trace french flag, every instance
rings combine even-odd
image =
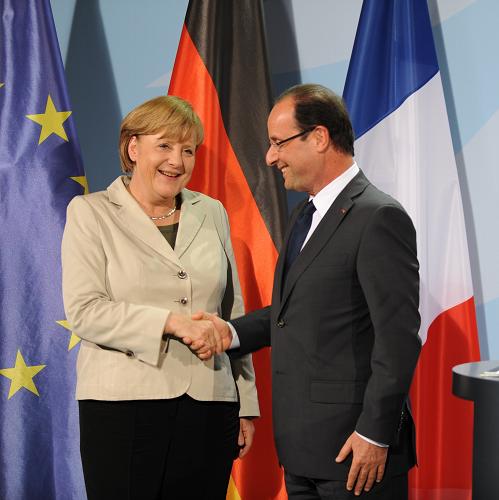
[[[410,494],[412,500],[470,500],[471,494],[473,412],[472,403],[457,399],[451,392],[452,366],[480,359],[472,283],[461,195],[441,79],[426,0],[364,0],[345,86],[344,95],[354,126],[357,139],[355,143],[356,161],[372,183],[400,201],[411,216],[417,230],[421,283],[420,309],[422,320],[420,332],[424,345],[411,392],[411,399],[417,432],[418,467],[411,472]]]

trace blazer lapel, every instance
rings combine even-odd
[[[187,250],[201,228],[206,217],[206,214],[202,207],[201,197],[197,193],[184,189],[181,194],[182,196],[182,209],[180,217],[179,232],[178,231],[175,247],[175,254],[180,258]]]
[[[117,206],[116,216],[132,235],[146,244],[154,250],[162,257],[182,268],[179,258],[181,254],[178,252],[177,245],[174,251],[154,224],[143,211],[136,201],[125,188],[129,181],[127,177],[123,176],[115,180],[108,188],[108,195],[110,202]],[[199,230],[200,223],[198,221],[199,217],[191,217],[182,213],[181,216],[182,225],[185,225],[184,219],[194,219],[195,232],[193,234]],[[181,236],[186,233],[190,234],[190,228],[182,228],[177,236],[177,241],[181,240]],[[189,212],[190,203],[187,203],[187,208],[186,212]],[[184,212],[184,204],[181,211]]]
[[[293,263],[288,271],[282,291],[282,298],[280,303],[279,314],[287,300],[298,278],[302,274],[333,235],[348,213],[354,204],[357,196],[365,190],[369,182],[362,172],[359,172],[338,196],[329,209],[302,250]],[[284,257],[287,245],[286,239],[286,245],[283,249],[283,259]],[[282,271],[283,265],[281,262],[281,274],[280,279],[282,283]]]

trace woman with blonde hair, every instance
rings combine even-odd
[[[216,313],[226,319],[243,315],[243,305],[230,237],[227,215],[221,203],[205,195],[185,189],[195,166],[196,152],[203,139],[203,126],[189,103],[175,96],[162,96],[143,103],[128,114],[122,122],[119,148],[123,174],[104,191],[76,197],[69,203],[62,247],[64,303],[68,321],[82,342],[78,358],[76,396],[79,401],[80,421],[80,447],[88,499],[224,499],[234,457],[245,455],[251,445],[254,429],[251,419],[259,414],[252,362],[250,356],[232,360],[223,352],[206,361],[200,360],[181,338],[200,339],[219,352],[217,334],[209,321],[193,321],[190,317],[200,310]]]

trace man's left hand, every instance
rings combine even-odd
[[[239,458],[243,458],[249,451],[252,445],[255,432],[255,428],[254,424],[251,419],[245,418],[240,418],[240,429],[238,439],[238,444],[240,448],[239,453]]]
[[[357,433],[353,432],[343,446],[336,458],[336,462],[343,462],[351,452],[353,455],[352,462],[349,473],[346,486],[349,491],[354,489],[355,495],[360,495],[363,490],[367,492],[371,489],[375,481],[380,483],[384,474],[388,448],[379,446],[372,444],[360,437]]]

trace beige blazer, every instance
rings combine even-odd
[[[171,310],[189,316],[199,310],[214,312],[228,319],[244,314],[242,299],[230,237],[227,216],[221,202],[199,193],[183,189],[179,228],[174,251],[126,189],[127,177],[118,177],[105,191],[75,197],[68,206],[67,220],[62,243],[63,293],[67,318],[75,333],[83,339],[77,362],[76,399],[125,400],[174,398],[186,393],[195,399],[206,401],[237,401],[239,392],[242,416],[258,416],[259,412],[252,360],[247,356],[232,362],[226,354],[217,355],[208,361],[200,361],[185,345],[174,339],[162,341],[163,328]]]

